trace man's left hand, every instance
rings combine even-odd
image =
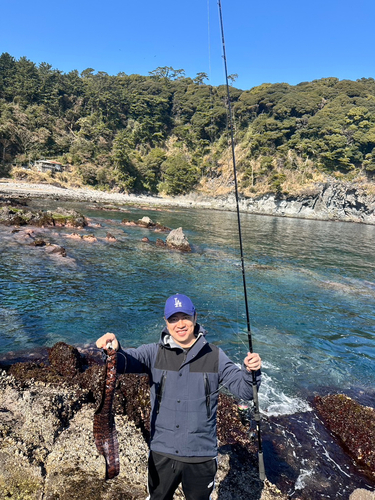
[[[260,369],[261,367],[261,359],[258,353],[252,353],[248,352],[248,353],[244,360],[244,363],[246,367],[247,371],[255,371]]]

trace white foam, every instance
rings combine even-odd
[[[306,484],[305,480],[313,475],[313,470],[311,469],[309,470],[303,469],[302,468],[294,486],[295,490],[299,490],[303,489],[306,485]]]
[[[259,392],[259,403],[261,412],[262,412],[269,416],[288,415],[296,413],[312,411],[312,409],[306,401],[300,398],[292,396],[289,396],[279,389],[274,380],[263,371],[262,374],[262,383]]]
[[[268,416],[290,415],[296,413],[313,411],[308,402],[300,398],[286,395],[282,390],[280,390],[275,382],[264,370],[268,368],[276,372],[278,368],[267,362],[262,362],[262,380],[259,392],[259,403],[260,411]],[[241,364],[237,363],[235,364],[241,369]]]

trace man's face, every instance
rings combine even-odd
[[[167,327],[170,334],[173,338],[175,342],[183,347],[190,347],[194,343],[196,339],[194,335],[194,329],[196,322],[196,316],[191,316],[184,313],[180,312],[174,314],[166,320]]]

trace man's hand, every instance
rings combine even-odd
[[[252,353],[248,352],[248,353],[244,360],[244,363],[246,367],[247,371],[255,371],[261,368],[261,359],[258,353]]]
[[[112,348],[117,351],[119,348],[119,344],[114,334],[108,332],[97,340],[96,343],[96,347],[106,349],[108,343],[112,343]]]

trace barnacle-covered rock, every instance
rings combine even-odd
[[[0,371],[0,499],[34,500],[42,496],[47,500],[80,500],[85,497],[94,500],[108,500],[118,498],[125,500],[138,500],[146,498],[148,445],[150,426],[149,382],[147,377],[134,374],[119,375],[114,404],[119,446],[120,474],[113,480],[105,481],[105,460],[96,450],[93,433],[93,416],[102,395],[105,371],[103,363],[95,353],[88,353],[84,356],[75,348],[59,341],[49,352],[49,364],[41,362],[18,363],[6,371]],[[277,489],[266,481],[263,485],[258,479],[256,460],[246,427],[242,424],[232,397],[221,395],[219,399],[218,422],[218,431],[220,443],[219,466],[213,500],[229,498],[252,500],[286,499]],[[174,500],[181,500],[185,497],[178,491]]]
[[[375,409],[361,405],[354,400],[343,394],[336,394],[323,397],[317,396],[314,401],[316,408],[318,412],[329,429],[339,440],[344,447],[349,453],[364,470],[363,471],[375,479]]]
[[[63,342],[59,342],[50,349],[49,354],[49,361],[51,366],[58,374],[68,378],[73,378],[77,376],[81,369],[82,365],[82,359],[79,351],[75,348]]]

